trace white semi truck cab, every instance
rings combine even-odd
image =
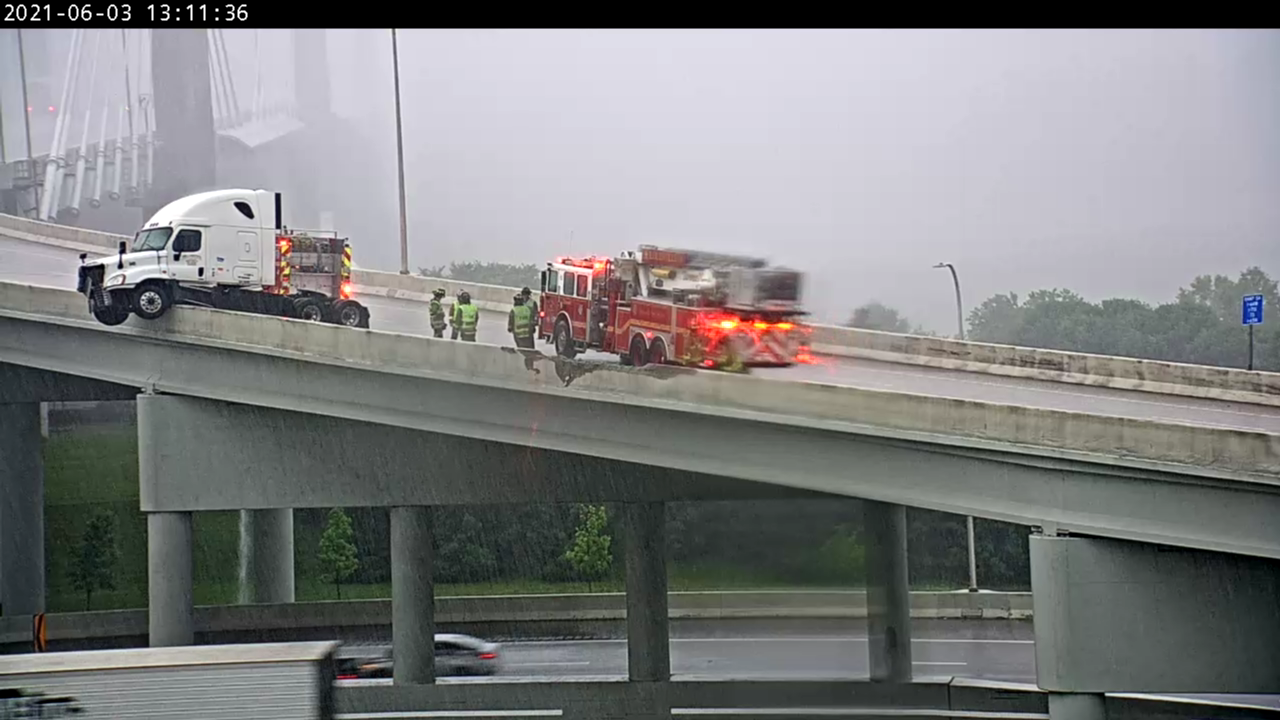
[[[171,202],[151,217],[135,236],[132,244],[121,241],[117,254],[90,260],[82,253],[77,290],[86,295],[92,315],[105,325],[120,325],[131,313],[148,320],[159,318],[177,303],[368,328],[369,311],[352,298],[350,244],[333,232],[301,232],[288,229],[282,223],[281,194],[265,190],[231,189],[194,194]]]

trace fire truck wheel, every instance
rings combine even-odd
[[[632,338],[629,348],[629,353],[632,364],[637,367],[641,367],[649,363],[648,352],[643,336],[639,334],[635,334]]]
[[[136,314],[140,317],[147,320],[153,320],[163,316],[173,304],[172,295],[165,285],[155,282],[149,282],[138,286],[132,293],[131,303]]]
[[[577,354],[567,321],[560,319],[556,324],[553,337],[553,341],[557,354],[563,357],[570,359],[574,358]]]
[[[652,364],[665,364],[667,360],[665,341],[660,338],[656,338],[652,343],[649,349],[647,361]]]

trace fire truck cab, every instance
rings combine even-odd
[[[749,257],[645,246],[637,252],[626,251],[616,257],[558,258],[542,271],[538,337],[553,344],[558,354],[567,358],[589,349],[618,355],[624,364],[644,365],[669,363],[714,368],[741,366],[788,366],[807,355],[808,328],[798,321],[805,313],[799,306],[801,276],[797,271],[768,267],[764,260]]]

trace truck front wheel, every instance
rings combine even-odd
[[[172,296],[168,288],[161,284],[152,282],[139,285],[133,292],[131,300],[134,311],[139,317],[148,320],[154,320],[164,315],[173,303]]]
[[[116,303],[107,306],[91,305],[91,312],[94,318],[104,325],[109,326],[117,326],[123,323],[128,319],[129,313],[129,307],[118,300]]]

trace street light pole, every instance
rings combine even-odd
[[[407,220],[402,119],[397,34],[396,29],[392,28],[391,33],[393,56],[393,66],[395,93],[396,132],[397,140],[400,230],[401,267],[400,274],[409,275],[408,245],[407,238]]]
[[[969,571],[969,592],[978,592],[976,561],[975,524],[973,516],[966,516]],[[960,284],[955,267],[950,263],[939,263],[932,267],[936,269],[945,268],[949,270],[953,279],[956,301],[957,322],[960,340],[965,341],[965,330],[963,316],[963,305]]]

